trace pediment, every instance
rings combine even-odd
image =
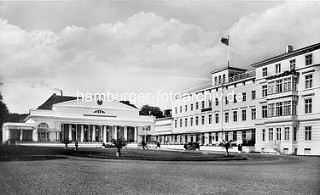
[[[55,104],[52,106],[55,108],[63,107],[82,108],[90,108],[99,110],[100,109],[105,109],[122,110],[126,110],[137,111],[138,109],[120,102],[116,101],[101,101],[103,100],[95,101],[86,101],[79,99],[75,99],[77,100],[73,100]]]

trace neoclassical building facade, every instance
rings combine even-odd
[[[234,67],[227,67],[211,72],[212,78],[212,83],[208,85],[188,91],[188,95],[175,99],[172,104],[172,119],[156,121],[155,134],[155,139],[163,143],[180,144],[188,142],[198,142],[202,145],[215,145],[225,140],[254,147],[254,151],[263,151],[267,149],[272,149],[283,153],[303,155],[320,155],[320,101],[316,100],[320,98],[320,42],[294,51],[291,46],[287,46],[285,53],[250,65],[255,69],[250,71]],[[158,124],[172,121],[172,127],[171,131],[159,129]],[[201,99],[201,95],[208,98]],[[194,98],[196,95],[199,99]]]
[[[65,139],[72,141],[87,142],[110,142],[111,139],[116,139],[122,137],[126,139],[130,142],[138,142],[146,136],[154,127],[154,117],[150,116],[139,116],[139,109],[117,101],[84,101],[76,97],[66,96],[61,96],[53,94],[49,99],[35,110],[30,110],[29,116],[25,119],[25,123],[5,123],[3,126],[3,142],[8,140],[23,141],[59,142]]]

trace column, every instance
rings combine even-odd
[[[118,129],[117,126],[114,126],[114,139],[117,140],[118,139],[117,136]]]
[[[138,139],[138,127],[134,127],[134,142],[138,142],[137,137]]]
[[[103,129],[103,142],[106,143],[106,142],[107,138],[106,140],[107,132],[107,128],[104,124]]]
[[[69,124],[69,135],[68,136],[69,140],[72,140],[72,126],[73,125]]]
[[[206,133],[204,134],[205,138],[204,143],[202,144],[207,145],[209,144],[209,133]]]
[[[180,136],[182,135],[177,135],[177,143],[175,144],[181,144],[180,139],[181,141]]]
[[[124,126],[124,139],[128,140],[127,139],[127,126]]]
[[[76,124],[75,127],[75,132],[76,136],[75,134],[75,140],[78,140],[78,131],[77,133],[78,129],[78,124]]]
[[[96,141],[96,126],[94,125],[91,126],[93,127],[92,130],[93,128],[92,135],[92,141]]]
[[[83,142],[84,138],[84,125],[81,125],[81,129],[80,140],[81,138],[80,142]]]
[[[23,130],[21,128],[20,133],[20,141],[22,141],[23,135]]]

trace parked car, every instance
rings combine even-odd
[[[184,149],[187,150],[193,150],[200,149],[200,147],[199,143],[195,142],[189,142],[185,144],[184,145]]]

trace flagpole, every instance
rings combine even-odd
[[[229,67],[230,55],[229,54],[230,40],[229,35],[227,35],[228,39],[228,56],[227,67]]]

